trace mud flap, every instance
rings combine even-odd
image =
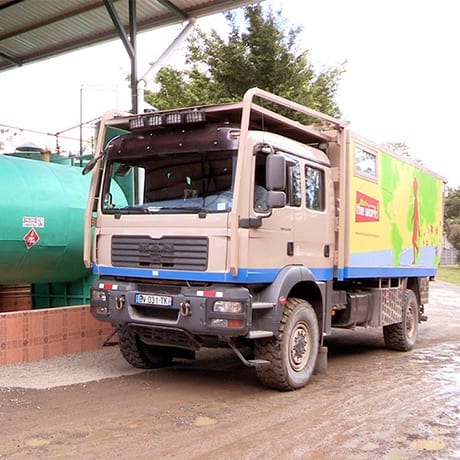
[[[317,358],[313,374],[320,374],[324,375],[327,374],[327,364],[328,348],[324,346],[320,346],[319,349]]]

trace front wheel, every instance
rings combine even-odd
[[[383,334],[386,347],[393,350],[402,351],[408,351],[414,348],[418,336],[419,314],[419,308],[416,296],[413,291],[408,289],[404,293],[402,309],[402,321],[398,323],[389,325],[383,327]]]
[[[256,358],[269,361],[269,365],[256,367],[258,380],[267,387],[283,390],[294,390],[305,386],[313,373],[319,349],[319,329],[317,317],[311,305],[302,299],[289,298],[285,307],[281,321],[278,334],[270,339],[262,339],[255,342],[255,354]]]
[[[173,359],[173,354],[167,349],[160,347],[146,344],[140,340],[139,336],[132,327],[124,325],[120,329],[118,333],[120,350],[122,355],[128,363],[137,368],[146,369],[150,369],[167,366]]]

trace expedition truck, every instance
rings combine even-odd
[[[443,206],[443,179],[423,167],[353,133],[344,122],[256,88],[246,92],[243,102],[137,114],[106,113],[101,122],[96,155],[83,172],[93,171],[86,216],[84,260],[97,277],[92,289],[90,307],[93,317],[116,325],[122,355],[131,364],[142,369],[167,365],[174,357],[191,358],[202,347],[230,347],[245,364],[254,367],[261,384],[286,391],[305,386],[318,363],[324,371],[328,352],[322,341],[334,328],[381,327],[387,348],[405,351],[415,346],[419,322],[427,319],[423,308],[428,301],[429,278],[435,276],[441,249]]]

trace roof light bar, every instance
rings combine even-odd
[[[182,124],[182,114],[178,112],[172,112],[174,113],[169,113],[164,116],[164,123],[167,125],[178,124]]]
[[[157,126],[161,126],[165,123],[163,123],[163,118],[161,114],[153,114],[155,115],[150,115],[150,116],[146,118],[147,126],[155,127]]]
[[[180,112],[158,113],[150,113],[133,118],[129,120],[129,128],[132,130],[144,130],[150,128],[165,126],[182,125],[201,123],[205,122],[206,118],[206,113],[201,110],[190,110],[188,111]]]
[[[185,113],[185,122],[187,123],[191,123],[204,122],[206,117],[205,116],[205,112],[203,111],[193,110],[195,111],[190,111]]]
[[[134,118],[129,120],[129,128],[133,130],[143,128],[144,126],[144,119],[140,117],[136,118]]]

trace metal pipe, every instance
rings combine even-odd
[[[129,0],[129,20],[130,40],[132,51],[132,55],[130,55],[131,61],[131,89],[132,113],[139,113],[139,108],[137,90],[137,46],[136,48],[137,28],[136,5],[136,0]]]
[[[144,111],[144,97],[145,89],[148,83],[147,79],[151,78],[151,74],[157,72],[163,65],[163,64],[177,48],[187,37],[191,31],[196,22],[196,18],[190,18],[188,22],[176,37],[156,61],[152,63],[147,71],[142,76],[137,83],[137,90],[139,109],[140,113]]]

